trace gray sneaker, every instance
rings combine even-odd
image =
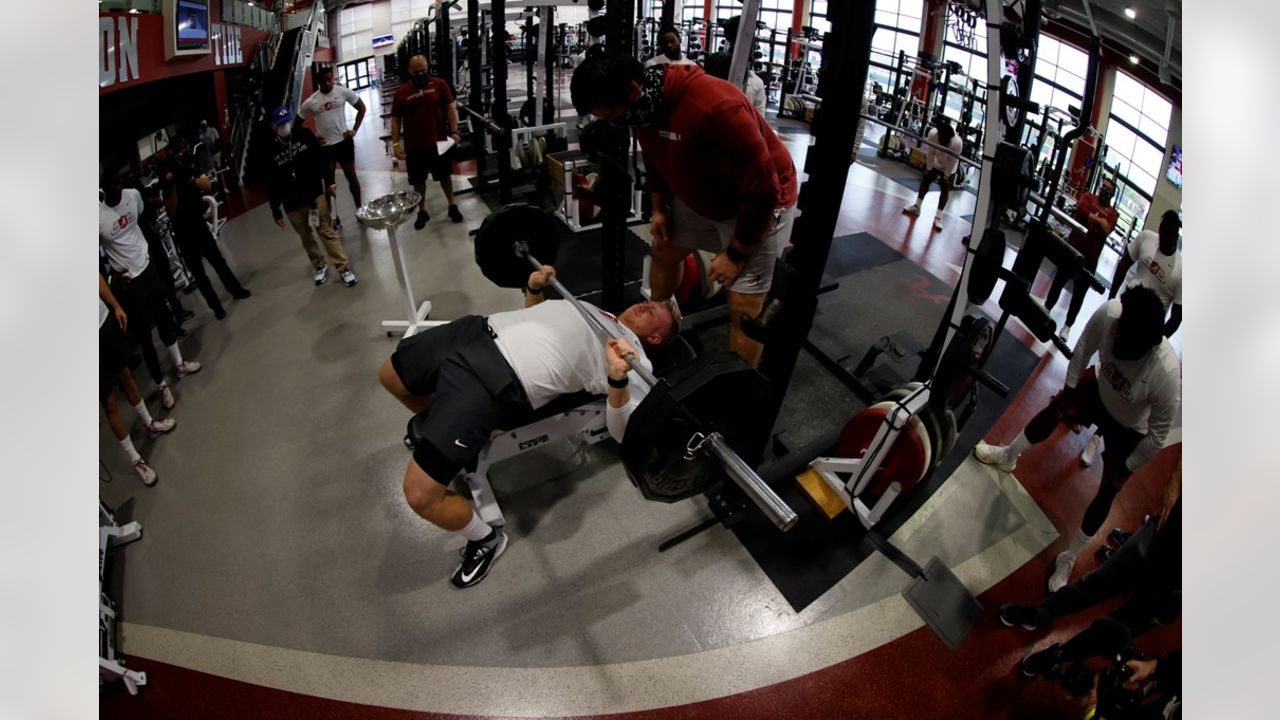
[[[341,282],[347,287],[352,287],[356,285],[358,281],[353,271],[349,268],[345,268],[339,272]]]
[[[327,281],[329,269],[327,265],[323,265],[320,267],[315,269],[314,282],[317,286],[322,285]]]

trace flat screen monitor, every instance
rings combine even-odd
[[[177,0],[174,16],[176,47],[180,50],[208,49],[210,38],[208,0]]]
[[[1166,174],[1168,181],[1178,189],[1182,189],[1182,178],[1183,174],[1182,157],[1182,151],[1179,145],[1173,145],[1171,151],[1170,160]]]

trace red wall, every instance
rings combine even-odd
[[[164,37],[165,23],[163,15],[153,14],[101,13],[100,17],[99,38],[99,70],[108,67],[114,70],[112,82],[105,86],[100,78],[99,94],[104,95],[122,88],[178,75],[215,70],[220,68],[243,66],[259,43],[269,35],[267,31],[236,25],[225,25],[223,32],[239,33],[239,57],[223,57],[220,64],[217,52],[165,60]],[[123,50],[127,41],[122,39],[121,27],[122,19],[136,47],[137,65],[126,62]],[[219,3],[215,0],[210,6],[211,24],[220,13]],[[103,27],[109,20],[112,27],[110,31]],[[136,22],[136,36],[132,30]]]

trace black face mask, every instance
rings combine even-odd
[[[673,61],[677,61],[681,59],[681,50],[677,47],[667,49],[663,54],[669,59]]]
[[[1114,190],[1103,189],[1099,194],[1099,198],[1102,202],[1106,203],[1110,203],[1114,195]]]
[[[428,83],[428,73],[424,71],[417,73],[413,73],[410,78],[412,85],[417,88],[421,89],[426,87]]]

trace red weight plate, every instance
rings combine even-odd
[[[925,429],[918,418],[913,417],[899,434],[894,444],[885,455],[877,472],[860,496],[865,504],[872,507],[890,484],[897,481],[905,494],[925,475],[931,460],[932,451]],[[838,457],[860,458],[872,442],[888,414],[896,404],[892,402],[881,402],[856,414],[846,425],[841,433],[838,445]]]
[[[696,303],[691,302],[698,291],[702,281],[700,277],[700,269],[694,254],[690,253],[685,259],[683,266],[683,273],[675,292],[676,299],[681,308],[687,308]],[[699,303],[702,298],[698,297]]]

